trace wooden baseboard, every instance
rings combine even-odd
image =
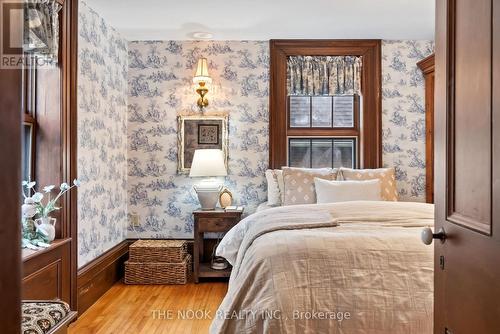
[[[80,315],[99,299],[109,288],[123,277],[124,271],[124,263],[128,258],[129,240],[125,240],[120,243],[83,267],[78,270],[77,286],[78,314]]]
[[[91,306],[107,291],[118,281],[124,277],[124,262],[128,259],[129,245],[138,239],[126,239],[97,258],[87,264],[78,270],[77,287],[77,296],[78,314],[81,315]],[[215,239],[206,239],[204,250],[206,254],[211,254],[214,246],[218,240]],[[193,240],[186,240],[188,243],[188,254],[193,254]]]

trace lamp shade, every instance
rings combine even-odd
[[[208,69],[208,63],[206,58],[200,58],[198,61],[196,72],[194,77],[193,80],[194,83],[205,82],[211,83],[211,77],[209,76]]]
[[[227,174],[225,163],[224,154],[222,150],[218,149],[199,149],[195,151],[192,162],[189,177],[205,177],[226,176]]]

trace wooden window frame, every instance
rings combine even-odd
[[[37,93],[36,89],[37,85],[36,81],[37,79],[37,71],[36,66],[32,64],[32,67],[23,69],[23,89],[22,94],[24,115],[23,116],[23,125],[30,125],[31,127],[30,159],[29,163],[30,175],[30,181],[35,180],[36,152],[36,137],[37,133],[36,110],[36,98]]]
[[[77,178],[77,119],[78,35],[78,0],[56,0],[62,7],[58,14],[60,28],[59,35],[60,43],[57,75],[47,76],[48,72],[40,69],[37,74],[37,93],[35,111],[34,115],[27,113],[26,120],[31,116],[36,123],[36,163],[33,174],[39,185],[54,184],[64,181],[70,181]],[[56,239],[65,240],[70,243],[69,277],[63,274],[62,282],[58,283],[65,290],[69,285],[69,302],[72,310],[76,310],[78,303],[77,279],[78,269],[78,252],[77,241],[78,237],[77,188],[62,196],[59,203],[62,209],[54,213],[57,218],[56,231]],[[30,261],[36,261],[47,252],[41,251],[30,257]],[[27,101],[23,101],[22,106],[25,111],[33,111],[25,108]],[[22,265],[26,266],[27,262]]]
[[[269,106],[270,110],[269,139],[269,168],[277,169],[287,165],[288,147],[288,137],[292,136],[317,137],[321,136],[330,137],[358,137],[358,163],[361,168],[378,168],[382,166],[382,136],[381,117],[382,113],[381,100],[382,85],[381,60],[381,40],[270,40],[270,95]],[[287,86],[287,59],[290,56],[363,56],[363,66],[361,87],[363,92],[363,102],[362,115],[356,116],[362,119],[361,132],[351,128],[290,128],[288,122],[287,105],[288,101]]]
[[[30,115],[25,113],[24,116],[23,122],[23,126],[27,125],[31,126],[31,133],[30,152],[29,157],[30,155],[29,168],[29,173],[30,177],[30,179],[25,181],[31,181],[35,180],[35,174],[34,176],[35,171],[36,157],[36,119]],[[23,153],[23,160],[25,156]],[[23,136],[24,138],[24,133]]]

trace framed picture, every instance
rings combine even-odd
[[[178,115],[178,174],[189,174],[190,169],[195,150],[200,149],[220,149],[224,152],[226,167],[227,169],[228,149],[228,114],[212,115]]]
[[[219,124],[198,124],[198,144],[203,145],[203,144],[214,145],[218,145],[219,143]]]

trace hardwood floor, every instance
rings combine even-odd
[[[227,290],[227,283],[221,282],[207,282],[195,284],[164,286],[126,285],[120,282],[116,284],[108,291],[74,323],[70,327],[69,334],[140,333],[154,334],[159,333],[207,333],[212,319]],[[200,316],[205,313],[209,316]],[[184,314],[186,319],[181,319]]]

